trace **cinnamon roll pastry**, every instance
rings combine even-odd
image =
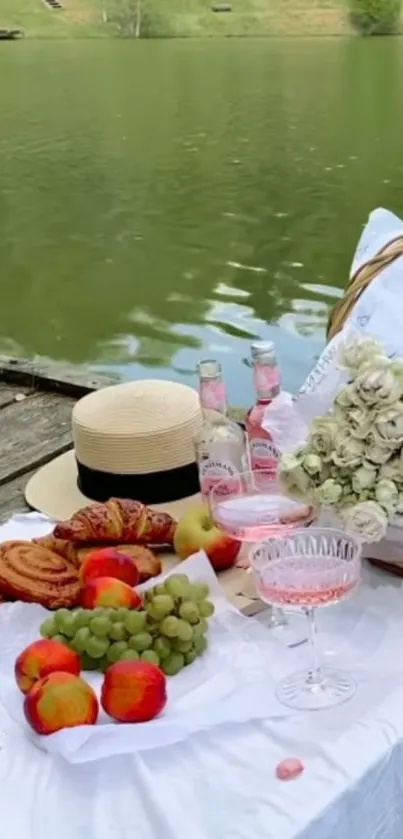
[[[72,542],[66,539],[56,538],[53,533],[48,535],[31,540],[33,544],[38,545],[51,551],[59,555],[78,568],[79,568],[80,562],[77,546]]]
[[[56,609],[62,607],[71,607],[77,604],[79,596],[80,585],[77,570],[72,563],[60,555],[53,552],[42,546],[31,542],[19,540],[5,542],[0,545],[0,594],[5,598],[38,603],[49,609]]]

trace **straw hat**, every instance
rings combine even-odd
[[[91,393],[77,402],[72,410],[72,429],[74,450],[60,456],[44,466],[31,478],[26,487],[25,496],[28,505],[56,519],[64,519],[92,501],[105,501],[110,497],[133,498],[170,513],[178,519],[189,503],[199,500],[199,487],[193,440],[202,426],[202,416],[197,392],[184,385],[168,381],[145,380],[111,386]]]

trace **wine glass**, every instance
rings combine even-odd
[[[361,543],[355,538],[337,529],[314,527],[295,531],[280,539],[271,539],[262,543],[252,551],[251,562],[257,588],[262,599],[268,603],[291,609],[302,610],[308,619],[309,639],[311,654],[311,664],[309,668],[288,676],[277,686],[276,693],[278,699],[286,706],[302,710],[317,710],[340,704],[350,699],[356,691],[356,684],[351,676],[338,669],[326,666],[321,667],[318,654],[315,609],[337,603],[351,596],[359,584],[361,576]]]
[[[221,480],[211,490],[209,498],[211,515],[217,526],[229,535],[242,542],[253,545],[268,537],[279,537],[312,522],[316,514],[313,507],[284,495],[276,480],[265,470],[255,470],[241,473]],[[288,646],[294,646],[306,640],[306,634],[302,628],[300,619],[286,616],[284,610],[271,603],[272,608],[268,622],[270,627],[278,630],[276,634],[280,640]],[[251,571],[249,557],[246,561],[238,564]]]

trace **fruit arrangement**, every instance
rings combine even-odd
[[[214,612],[214,604],[208,599],[209,589],[205,583],[199,582],[191,583],[185,574],[174,574],[147,591],[142,602],[138,594],[131,589],[136,598],[134,608],[106,606],[98,606],[94,608],[60,609],[44,621],[40,629],[42,637],[63,644],[80,657],[82,669],[105,672],[110,665],[118,661],[146,661],[158,666],[167,676],[174,676],[185,666],[190,664],[205,651],[207,644],[208,619]],[[127,587],[115,579],[108,585],[105,577],[88,581],[84,594],[96,584],[104,584],[105,591],[113,594],[114,588],[112,584]]]

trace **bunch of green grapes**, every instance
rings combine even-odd
[[[208,599],[209,587],[204,583],[192,583],[185,574],[175,574],[147,591],[145,597],[145,609],[147,613],[147,625],[155,640],[153,647],[160,658],[160,666],[167,675],[175,675],[185,666],[190,664],[205,651],[207,644],[206,634],[208,629],[207,619],[214,614],[214,604]]]
[[[44,621],[40,629],[41,636],[59,641],[77,652],[80,656],[83,669],[104,672],[109,665],[117,661],[142,659],[158,665],[168,675],[175,675],[185,666],[192,663],[206,648],[207,618],[213,614],[214,606],[207,598],[209,593],[208,586],[202,583],[191,583],[186,576],[177,574],[146,592],[144,611],[137,611],[123,607],[67,610],[60,609]]]

